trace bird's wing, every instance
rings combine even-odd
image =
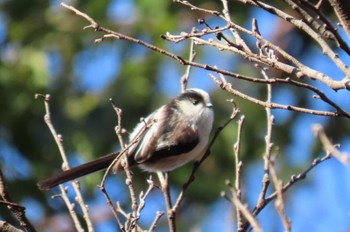
[[[170,156],[174,156],[189,152],[199,143],[199,136],[197,131],[196,131],[185,122],[180,122],[172,128],[168,129],[168,131],[164,130],[159,134],[154,134],[150,139],[143,142],[143,153],[137,153],[135,156],[135,162],[140,163],[165,158]]]

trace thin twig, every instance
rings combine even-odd
[[[262,229],[259,223],[249,210],[247,206],[240,201],[234,193],[231,197],[228,197],[225,192],[222,192],[221,195],[230,202],[236,207],[237,207],[240,212],[242,212],[242,215],[246,218],[248,223],[253,227],[254,231],[258,232],[262,232]]]
[[[0,204],[5,204],[3,205],[10,206],[19,208],[23,208],[24,211],[25,209],[25,207],[20,205],[16,203],[6,201],[2,200],[0,200]],[[1,180],[0,184],[4,184],[4,179],[1,179],[5,177],[1,176],[3,174],[1,173],[0,174],[0,182]],[[4,194],[0,194],[1,197]],[[1,187],[0,190],[3,190]],[[1,169],[0,171],[1,172]]]
[[[298,182],[306,178],[307,174],[314,168],[325,161],[331,158],[331,156],[329,153],[322,157],[323,158],[318,158],[314,159],[312,163],[303,171],[297,175],[293,175],[287,183],[283,185],[282,192],[284,193],[291,187]],[[252,215],[255,217],[273,200],[277,197],[277,192],[275,192],[266,197],[265,199],[263,203],[264,204],[259,205],[259,207],[255,207],[252,212]],[[245,222],[243,226],[243,230],[246,231],[249,227],[250,226],[248,222]]]
[[[105,182],[110,171],[115,165],[124,155],[124,153],[126,157],[129,149],[137,143],[146,132],[155,122],[154,120],[147,122],[143,120],[144,124],[143,128],[141,128],[138,134],[132,139],[128,145],[124,146],[124,149],[120,151],[118,156],[114,160],[107,169],[103,177],[99,186],[100,189],[103,193],[107,201],[107,203],[111,210],[118,223],[119,227],[122,231],[128,231],[128,225],[135,229],[139,226],[134,223],[137,216],[137,204],[136,195],[134,189],[132,185],[132,174],[129,168],[128,163],[122,165],[127,176],[126,181],[132,201],[133,218],[127,217],[127,221],[125,223],[126,226],[124,226],[118,214],[120,211],[118,208],[122,209],[117,203],[117,210],[114,206],[107,191],[105,187]],[[118,109],[116,112],[120,112]],[[118,121],[122,121],[118,119]],[[121,129],[121,125],[120,126]]]
[[[244,40],[243,40],[238,32],[238,31],[231,27],[229,29],[236,41],[238,46],[236,47],[238,48],[242,48],[244,51],[251,52],[251,50]],[[230,15],[230,10],[229,12],[228,4],[227,0],[222,0],[223,8],[223,16],[220,17],[224,18],[226,22],[232,22]]]
[[[139,44],[176,60],[181,64],[186,65],[193,66],[212,71],[233,77],[257,83],[273,83],[271,84],[283,83],[295,85],[299,87],[307,88],[318,94],[319,98],[334,107],[338,111],[334,114],[315,111],[303,111],[306,113],[311,113],[321,114],[327,116],[338,116],[350,118],[350,114],[337,105],[325,96],[323,93],[313,86],[308,85],[303,83],[295,82],[289,79],[275,79],[265,80],[256,78],[252,78],[237,74],[208,65],[189,61],[155,46],[131,37],[121,34],[99,26],[92,18],[71,6],[62,3],[62,6],[82,17],[91,23],[87,28],[94,28],[95,30],[102,31],[106,33],[102,38],[95,42],[100,42],[105,38],[112,38],[128,40],[128,41]],[[322,73],[313,70],[308,67],[303,65],[296,59],[292,57],[284,51],[259,35],[255,33],[230,22],[226,26],[212,30],[206,30],[200,33],[203,34],[194,33],[190,34],[182,33],[180,38],[198,40],[202,36],[212,33],[217,33],[220,31],[226,30],[232,27],[250,35],[255,36],[265,44],[275,50],[288,60],[297,65],[299,71],[292,67],[286,67],[289,65],[281,64],[279,65],[278,60],[274,60],[271,64],[271,60],[265,60],[266,64],[270,65],[275,68],[278,68],[288,73],[297,75],[299,77],[305,76],[322,81],[334,90],[350,87],[350,82],[345,78],[340,81],[336,81]],[[255,62],[259,62],[264,57],[258,57],[255,59],[255,55],[249,53],[249,56],[246,52],[240,55],[242,55],[248,59]],[[298,108],[287,106],[282,107],[273,104],[272,107],[280,108],[294,111],[298,111]],[[225,48],[232,49],[236,49],[233,47],[223,47],[220,44],[211,42],[207,44],[211,46],[216,45],[220,50]],[[169,38],[168,34],[167,36],[163,36],[163,38]],[[239,51],[239,48],[234,51]]]
[[[238,200],[242,201],[242,195],[241,197],[242,192],[241,187],[241,169],[243,164],[239,157],[240,157],[240,150],[242,131],[245,120],[245,116],[243,114],[238,121],[237,136],[237,140],[235,144],[234,145],[235,168],[235,181],[234,188],[232,188],[232,191],[235,191]],[[240,231],[243,224],[243,220],[242,219],[240,210],[236,206],[237,227],[239,232]]]
[[[348,1],[340,0],[329,0],[329,4],[330,3],[338,18],[340,24],[347,34],[348,37],[350,37],[350,5]]]
[[[265,173],[268,182],[270,182],[270,174],[272,177],[273,181],[277,195],[277,200],[275,201],[275,205],[282,219],[286,232],[291,232],[291,226],[290,222],[285,213],[284,206],[282,191],[282,182],[278,179],[276,171],[271,158],[271,151],[273,146],[272,139],[272,130],[274,122],[274,117],[271,113],[271,109],[266,108],[267,124],[267,132],[265,138],[265,144],[264,167],[264,171],[269,173]],[[267,85],[267,102],[271,102],[272,96],[272,89],[271,85]],[[260,69],[265,79],[269,79],[268,75],[264,69]],[[264,201],[265,199],[266,193],[267,187],[263,195]],[[269,56],[274,57],[273,49]],[[263,181],[265,181],[265,176]],[[258,204],[262,202],[258,202]]]
[[[121,157],[123,157],[124,154],[128,153],[130,148],[131,148],[136,144],[137,144],[142,137],[147,131],[156,121],[152,120],[147,122],[142,118],[143,123],[144,121],[144,126],[140,129],[139,133],[130,141],[129,140],[129,144],[125,146],[123,150],[120,151],[118,155],[114,160],[109,166],[105,172],[100,184],[100,187],[104,188],[105,182],[107,178],[108,175],[114,167],[116,163],[120,161]],[[124,169],[125,169],[125,165],[122,165]]]
[[[283,194],[283,185],[282,181],[278,178],[276,169],[275,168],[274,161],[272,160],[270,160],[269,170],[273,183],[275,190],[277,194],[277,197],[275,201],[275,206],[281,218],[286,232],[290,232],[291,230],[291,223],[287,216],[286,216],[284,203]]]
[[[86,14],[78,10],[72,6],[68,5],[64,3],[61,3],[61,6],[71,11],[77,15],[83,18],[89,22],[91,24],[83,28],[86,29],[92,28],[97,31],[101,31],[107,33],[101,38],[94,41],[97,43],[102,42],[104,39],[109,38],[114,38],[123,40],[127,40],[131,42],[136,43],[158,52],[162,54],[172,58],[176,60],[181,64],[184,64],[184,59],[179,56],[173,54],[165,50],[143,41],[120,33],[115,32],[106,28],[100,26],[90,17]]]
[[[235,51],[254,62],[260,62],[263,58],[265,63],[275,68],[278,68],[290,74],[294,74],[299,77],[305,76],[322,81],[334,90],[346,88],[350,87],[350,83],[345,77],[343,80],[339,81],[334,80],[326,75],[301,64],[298,60],[292,57],[283,50],[269,42],[269,41],[263,38],[258,34],[248,30],[230,22],[226,26],[212,30],[206,30],[199,33],[189,33],[191,34],[182,33],[180,38],[196,40],[211,46],[217,46],[219,50],[226,49]],[[267,80],[256,78],[252,78],[214,67],[206,64],[202,64],[186,60],[179,56],[160,48],[137,39],[121,34],[99,26],[92,18],[81,12],[73,7],[62,3],[62,6],[72,11],[85,19],[91,23],[87,28],[94,28],[95,30],[102,31],[106,33],[102,38],[97,40],[96,42],[100,42],[107,38],[115,38],[129,41],[133,43],[137,43],[159,53],[163,54],[177,61],[181,64],[186,65],[193,66],[230,76],[236,78],[258,83],[270,83],[272,84],[283,83],[295,85],[299,87],[307,88],[315,92],[324,101],[337,109],[337,114],[329,114],[323,112],[311,111],[313,112],[322,114],[326,116],[338,116],[350,118],[350,114],[342,109],[329,99],[320,91],[314,87],[306,84],[293,81],[288,78],[286,79],[273,79]],[[278,60],[271,61],[262,57],[258,57],[253,54],[248,53],[234,47],[226,46],[226,47],[218,43],[211,41],[199,40],[199,37],[212,33],[217,33],[228,29],[232,27],[253,36],[255,36],[265,44],[275,50],[288,60],[297,65],[299,69],[278,62]],[[292,107],[288,107],[288,110],[298,111],[298,108]],[[170,34],[166,36],[162,38],[170,38]],[[309,110],[304,113],[311,113]],[[279,108],[278,104],[275,108]]]
[[[5,179],[1,170],[0,168],[0,195],[3,200],[5,200],[1,202],[7,204],[7,207],[16,218],[17,220],[20,224],[20,226],[28,232],[36,232],[36,230],[29,220],[28,219],[25,214],[25,207],[19,205],[13,202],[12,198],[10,194],[7,186],[5,182]]]
[[[128,187],[130,195],[131,202],[132,216],[130,219],[129,223],[125,223],[131,227],[126,227],[126,231],[134,230],[135,227],[136,229],[136,222],[135,218],[137,218],[137,212],[138,204],[136,196],[136,194],[133,183],[133,174],[131,173],[129,164],[128,159],[129,154],[125,147],[122,134],[123,134],[122,125],[122,109],[121,109],[117,107],[112,99],[110,99],[110,101],[117,115],[117,120],[116,133],[119,140],[120,145],[121,149],[126,151],[121,155],[121,159],[123,159],[123,167],[126,174],[126,178],[125,182]]]
[[[312,129],[316,137],[317,136],[319,138],[323,146],[323,149],[327,152],[328,152],[334,157],[344,164],[348,166],[350,166],[350,158],[348,153],[342,152],[340,152],[336,147],[339,145],[333,145],[330,140],[327,136],[321,124],[317,124],[313,125]]]
[[[340,70],[344,72],[346,76],[350,77],[350,70],[343,62],[339,57],[332,49],[324,40],[321,36],[310,27],[302,20],[299,20],[279,9],[261,1],[255,0],[238,0],[238,1],[260,7],[262,9],[270,13],[279,17],[288,22],[292,23],[294,26],[308,34],[322,49],[322,52],[329,57]]]
[[[182,77],[180,82],[181,84],[181,91],[184,92],[186,90],[189,79],[189,77],[191,69],[192,66],[188,65],[190,66],[187,66],[185,74]],[[194,49],[194,42],[192,41],[190,41],[189,59],[190,62],[193,62],[196,56],[196,53]]]
[[[216,16],[220,15],[220,12],[211,10],[203,9],[205,8],[198,7],[192,4],[188,1],[178,0],[172,0],[175,2],[179,3],[188,7],[190,7],[190,9],[194,11],[198,11],[208,14]]]
[[[271,141],[272,137],[273,117],[271,113],[271,108],[267,107],[265,107],[267,122],[267,129],[265,139],[265,153],[263,157],[264,163],[264,174],[262,180],[262,188],[260,192],[259,197],[257,202],[257,206],[258,206],[264,202],[268,188],[270,183],[269,170],[269,166],[271,157],[271,153],[272,147],[273,145]],[[267,96],[266,103],[267,105],[271,104],[272,98],[272,88],[270,84],[268,84],[267,86],[266,84],[267,92]],[[263,68],[261,68],[261,72],[265,78],[265,79],[269,79],[268,75],[267,74]]]
[[[75,210],[75,204],[71,202],[67,193],[68,189],[68,187],[64,187],[63,185],[59,185],[60,191],[61,193],[50,197],[53,199],[59,196],[63,200],[69,212],[70,216],[72,219],[75,227],[78,232],[84,232],[84,230],[79,220],[79,218],[76,211]]]
[[[278,59],[271,59],[266,56],[256,55],[251,52],[239,51],[242,50],[234,46],[228,47],[219,43],[209,40],[208,41],[199,39],[201,37],[207,34],[214,33],[219,30],[226,30],[225,26],[221,28],[217,28],[214,30],[210,29],[204,32],[188,34],[184,36],[182,33],[180,36],[172,36],[169,34],[163,38],[165,38],[174,42],[174,38],[185,39],[193,38],[191,40],[196,40],[198,44],[204,44],[210,46],[215,46],[220,50],[226,50],[240,54],[251,62],[256,62],[263,63],[272,67],[282,70],[287,73],[295,75],[300,78],[305,75],[309,76],[311,78],[320,80],[335,90],[343,88],[348,88],[349,82],[346,78],[340,81],[336,81],[322,73],[309,68],[277,46],[271,43],[262,37],[258,31],[253,28],[252,32],[245,30],[245,32],[255,37],[260,44],[264,44],[264,47],[270,48],[276,51],[287,60],[288,60],[295,64],[300,69],[297,69],[292,66],[279,62]],[[266,79],[255,78],[233,73],[219,68],[185,60],[186,64],[212,71],[239,79],[256,83],[267,84],[288,84],[308,89],[317,94],[315,98],[319,98],[336,109],[340,116],[344,116],[350,119],[350,114],[328,98],[324,93],[315,87],[308,84],[286,78],[285,79],[275,78],[266,80]]]
[[[152,174],[148,180],[147,179],[148,186],[148,190],[147,188],[146,192],[141,191],[140,195],[139,196],[139,203],[138,207],[136,211],[136,215],[135,220],[136,222],[140,217],[141,212],[145,206],[146,202],[146,198],[148,197],[150,193],[155,187],[152,177]]]
[[[231,83],[227,83],[225,84],[220,80],[210,73],[209,75],[215,82],[219,87],[236,96],[249,101],[265,108],[266,107],[273,109],[281,109],[291,111],[299,112],[313,115],[326,116],[337,117],[341,115],[337,112],[334,112],[317,110],[309,109],[290,105],[286,105],[275,103],[274,102],[268,103],[266,102],[253,97],[249,96],[238,91],[233,88]]]
[[[123,136],[122,135],[127,132],[122,128],[122,122],[121,124],[122,118],[122,109],[117,107],[115,103],[111,97],[109,100],[111,103],[113,108],[117,115],[117,119],[118,119],[117,125],[115,129],[115,131],[117,135],[119,142],[120,145],[122,150],[125,149],[125,145],[123,140]]]
[[[179,35],[172,35],[169,33],[161,37],[175,43],[188,39],[193,40],[199,45],[205,45],[216,48],[221,51],[229,51],[240,55],[245,59],[251,62],[264,64],[283,71],[291,75],[294,75],[299,78],[307,77],[318,80],[324,83],[334,90],[345,89],[350,88],[348,79],[344,78],[339,81],[335,80],[323,73],[309,67],[301,63],[300,61],[266,39],[253,31],[250,31],[231,22],[227,22],[228,24],[222,27],[204,30],[200,32],[190,33],[182,33]],[[228,46],[219,42],[217,42],[212,39],[206,39],[200,38],[206,35],[214,33],[220,33],[231,28],[234,28],[241,31],[262,41],[266,46],[270,47],[280,54],[284,58],[290,62],[286,63],[276,60],[270,60],[263,56],[256,54],[249,50],[244,50],[237,46]],[[225,70],[219,69],[215,70],[210,66],[189,61],[182,59],[184,65],[190,65],[213,71],[237,78],[241,76]],[[295,67],[289,63],[295,64]]]
[[[303,17],[306,21],[310,24],[323,36],[336,42],[337,46],[344,50],[349,56],[350,54],[350,48],[347,44],[339,34],[338,31],[321,11],[317,5],[314,5],[310,2],[306,0],[295,1],[288,0],[284,0],[291,6],[292,10],[294,7]],[[316,14],[316,16],[309,14],[308,11],[310,11],[314,14]],[[317,19],[318,18],[320,20],[315,20],[315,18]]]
[[[183,200],[185,195],[185,193],[191,184],[195,179],[195,175],[198,169],[203,162],[207,159],[210,154],[210,150],[219,135],[224,128],[235,118],[236,118],[239,113],[239,109],[238,111],[235,107],[229,119],[221,126],[217,128],[215,133],[208,145],[207,149],[205,153],[201,159],[197,162],[194,163],[192,171],[187,181],[183,184],[182,189],[173,207],[173,211],[175,211],[175,213]]]
[[[163,212],[157,211],[156,216],[150,227],[148,231],[152,232],[155,231],[157,225],[160,219],[164,214]]]
[[[0,220],[0,231],[9,232],[23,232],[23,230],[19,229],[5,221]]]
[[[167,211],[167,216],[169,227],[169,231],[171,232],[175,232],[176,230],[176,212],[173,208],[171,198],[169,182],[169,177],[168,173],[157,172],[157,175],[159,179],[161,185],[161,189],[163,193],[166,205]]]
[[[48,127],[58,147],[61,156],[63,161],[62,168],[64,171],[70,168],[65,150],[64,148],[62,135],[58,134],[55,129],[51,119],[51,113],[49,104],[51,97],[49,94],[44,95],[42,94],[35,94],[35,99],[41,98],[44,99],[45,113],[44,120]],[[93,224],[89,215],[88,208],[83,198],[78,181],[72,181],[72,185],[76,195],[75,199],[78,203],[83,213],[83,217],[86,223],[89,232],[94,232]],[[75,215],[71,213],[72,218],[76,227],[78,231],[83,231],[81,224],[76,220]],[[62,195],[63,197],[66,193],[62,185],[60,187]],[[69,210],[72,204],[65,201],[65,202]]]
[[[114,216],[117,221],[119,227],[122,232],[126,231],[122,221],[118,214],[118,213],[115,207],[114,206],[113,202],[111,201],[110,197],[105,188],[103,185],[98,186],[104,195],[106,199],[107,203],[107,204],[111,210]]]
[[[136,196],[136,192],[133,185],[133,175],[129,167],[128,158],[129,154],[129,150],[136,144],[147,130],[153,125],[154,121],[148,123],[143,118],[144,126],[137,135],[132,139],[128,145],[125,145],[122,135],[126,132],[122,126],[122,110],[116,106],[115,102],[111,98],[110,100],[112,106],[116,113],[117,117],[117,125],[115,130],[122,150],[120,151],[118,155],[114,160],[109,166],[106,171],[99,187],[105,196],[107,203],[111,210],[118,223],[121,230],[130,231],[134,230],[138,228],[137,221],[139,218],[140,211],[142,210],[144,204],[140,207],[138,204]],[[126,174],[126,178],[125,182],[129,190],[131,202],[132,213],[127,217],[127,221],[123,224],[118,214],[118,210],[115,208],[105,187],[105,183],[107,176],[111,170],[120,159],[123,159],[121,164]],[[143,199],[141,197],[141,204]]]

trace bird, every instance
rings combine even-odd
[[[210,100],[209,94],[204,90],[196,88],[192,88],[186,90],[153,112],[143,120],[137,124],[135,128],[129,137],[130,146],[128,146],[126,154],[129,167],[138,166],[143,170],[149,172],[169,172],[194,160],[199,160],[204,154],[206,150],[212,128],[214,117],[213,106]],[[81,177],[97,171],[106,170],[113,162],[112,173],[119,173],[124,170],[125,160],[120,158],[120,152],[114,152],[86,163],[61,172],[38,182],[38,186],[40,190],[49,190],[58,185]]]

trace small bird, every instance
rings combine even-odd
[[[149,172],[168,172],[193,160],[199,159],[204,155],[208,142],[214,118],[213,107],[208,93],[200,89],[192,88],[194,89],[188,89],[149,115],[144,121],[139,123],[130,135],[129,141],[131,142],[137,137],[137,142],[133,144],[128,148],[127,154],[129,167],[136,165],[142,169]],[[97,159],[54,175],[37,183],[40,190],[48,190],[62,183],[84,176],[88,174],[108,168],[118,156],[118,160],[114,165],[112,169],[114,173],[118,173],[124,170],[123,159],[119,159],[120,152],[116,152],[101,157]],[[141,133],[147,123],[151,126]]]

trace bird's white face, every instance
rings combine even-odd
[[[192,117],[193,120],[195,120],[202,117],[209,116],[213,113],[212,109],[212,105],[208,94],[204,91],[199,89],[188,89],[183,95],[184,97],[177,101],[177,104],[180,111],[184,114],[186,118],[190,119]]]
[[[213,106],[210,100],[208,93],[202,90],[198,89],[190,89],[185,92],[191,93],[182,98],[178,102],[178,108],[182,115],[179,116],[179,118],[183,118],[184,120],[188,120],[188,122],[195,130],[199,130],[201,137],[209,136],[210,130],[211,132],[214,116],[213,110],[212,108]]]

